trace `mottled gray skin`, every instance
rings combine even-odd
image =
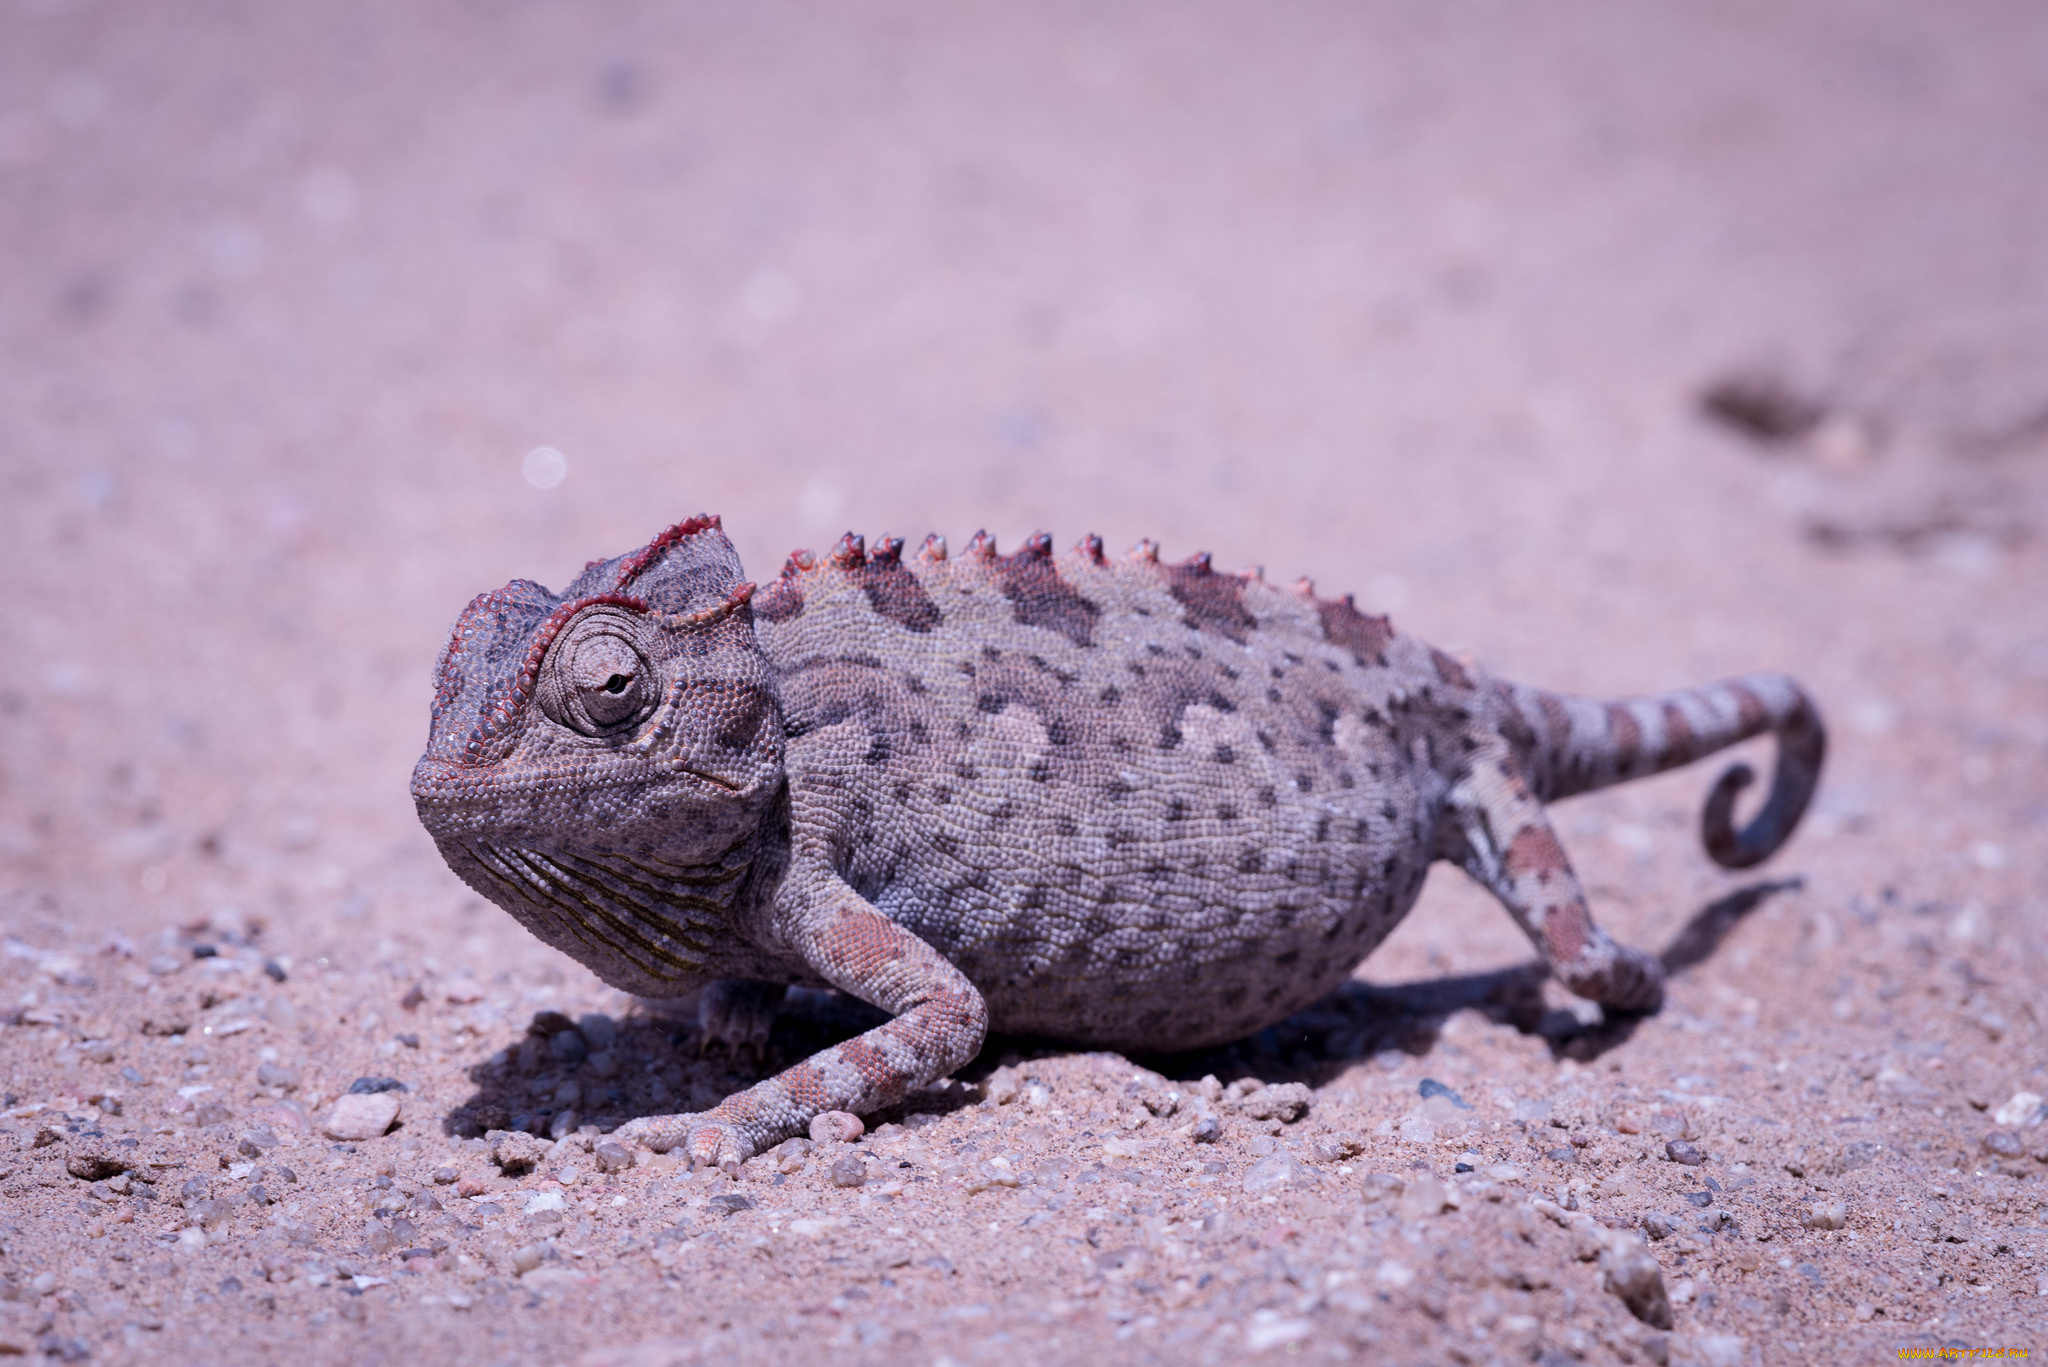
[[[934,537],[910,564],[890,539],[871,554],[851,535],[826,559],[794,556],[778,582],[755,594],[713,517],[675,527],[637,555],[593,564],[562,596],[519,582],[470,605],[442,657],[431,740],[412,784],[422,819],[464,880],[614,985],[653,998],[705,992],[706,1022],[733,1038],[760,1036],[761,983],[833,986],[881,1006],[896,1019],[697,1115],[634,1121],[632,1136],[730,1165],[830,1109],[872,1110],[968,1061],[990,1027],[1124,1050],[1173,1050],[1226,1041],[1275,1022],[1337,988],[1411,908],[1432,860],[1452,859],[1495,892],[1568,988],[1621,1010],[1655,1009],[1663,968],[1599,931],[1541,808],[1543,801],[1665,769],[1766,730],[1780,736],[1778,771],[1765,809],[1741,831],[1730,818],[1748,769],[1725,773],[1706,805],[1708,851],[1731,868],[1757,863],[1787,839],[1816,783],[1824,743],[1818,717],[1795,683],[1771,674],[1620,704],[1573,699],[1498,683],[1342,602],[1211,570],[1206,557],[1164,566],[1148,543],[1113,565],[1093,538],[1057,557],[1043,536],[1005,557],[981,536],[956,558]]]

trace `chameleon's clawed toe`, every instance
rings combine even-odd
[[[1648,1015],[1662,1008],[1666,971],[1660,959],[1632,946],[1612,945],[1592,963],[1559,968],[1559,981],[1576,995],[1599,1003],[1611,1013]]]

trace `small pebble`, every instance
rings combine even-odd
[[[1639,1239],[1624,1235],[1611,1235],[1605,1241],[1600,1260],[1605,1288],[1619,1297],[1637,1319],[1658,1329],[1669,1330],[1674,1324],[1670,1299],[1663,1281],[1659,1264]]]
[[[849,1112],[837,1111],[827,1111],[813,1118],[809,1127],[810,1138],[815,1142],[852,1142],[860,1138],[866,1128],[859,1117]]]
[[[1803,1223],[1809,1228],[1819,1230],[1837,1230],[1846,1227],[1848,1212],[1846,1201],[1816,1202],[1811,1207],[1809,1216]]]
[[[1258,1196],[1268,1194],[1282,1187],[1301,1184],[1310,1180],[1308,1172],[1292,1153],[1282,1147],[1277,1149],[1247,1170],[1241,1184],[1242,1189],[1247,1195]]]
[[[596,1145],[593,1153],[598,1170],[603,1173],[614,1173],[628,1170],[635,1165],[631,1151],[618,1142],[607,1140]]]
[[[458,1179],[459,1175],[454,1167],[442,1166],[434,1169],[431,1175],[434,1182],[439,1185],[447,1185],[454,1184]]]
[[[1688,1166],[1700,1166],[1706,1161],[1705,1156],[1695,1145],[1683,1140],[1672,1140],[1665,1145],[1667,1160]]]
[[[266,1062],[259,1064],[257,1071],[257,1080],[259,1085],[286,1090],[296,1089],[300,1085],[301,1077],[298,1069],[279,1063]]]
[[[862,1159],[856,1154],[848,1154],[833,1163],[829,1174],[831,1183],[836,1187],[853,1188],[863,1185],[866,1180],[866,1167]]]
[[[1450,1206],[1451,1202],[1448,1191],[1440,1180],[1423,1172],[1410,1179],[1406,1184],[1397,1202],[1397,1212],[1404,1221],[1412,1221],[1436,1215]]]
[[[2018,1136],[2004,1130],[1994,1130],[1985,1134],[1981,1141],[1981,1146],[1986,1153],[2001,1157],[2012,1158],[2022,1157],[2024,1153],[2024,1146]]]
[[[400,1112],[400,1100],[396,1094],[389,1092],[364,1093],[352,1092],[337,1099],[322,1125],[322,1132],[332,1139],[344,1141],[373,1139],[382,1136],[397,1122]]]

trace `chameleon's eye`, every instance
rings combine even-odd
[[[571,670],[584,713],[599,729],[606,730],[637,720],[648,702],[648,665],[628,642],[608,633],[590,637],[577,645]]]
[[[658,699],[658,675],[631,637],[632,623],[600,609],[580,620],[550,654],[539,691],[542,707],[556,722],[588,736],[608,735],[636,726],[650,714]]]

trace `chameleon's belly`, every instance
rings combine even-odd
[[[1049,791],[1042,806],[1011,805],[1003,819],[955,821],[977,829],[976,839],[936,839],[942,848],[897,865],[896,876],[867,892],[884,912],[939,948],[984,992],[993,1029],[1115,1048],[1167,1051],[1233,1040],[1284,1018],[1338,986],[1413,905],[1426,872],[1430,818],[1424,795],[1398,780],[1360,789],[1259,798],[1266,785],[1216,787],[1183,770],[1162,767],[1138,775],[1117,803],[1078,808]]]

